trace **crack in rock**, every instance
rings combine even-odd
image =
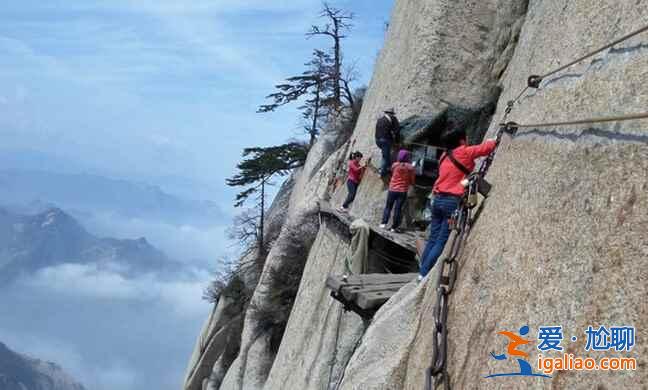
[[[544,84],[543,88],[545,88],[550,85],[564,79],[573,78],[578,78],[582,77],[585,73],[569,73],[553,78],[549,80]]]
[[[644,49],[648,49],[648,43],[641,43],[634,46],[618,48],[611,48],[609,51],[610,54],[624,54],[633,52]]]

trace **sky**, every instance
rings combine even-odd
[[[278,144],[298,134],[297,114],[293,106],[272,114],[256,114],[256,109],[282,78],[300,73],[312,50],[330,45],[323,37],[305,40],[304,33],[317,19],[319,1],[205,0],[186,1],[172,0],[77,0],[11,0],[3,5],[0,15],[0,150],[42,152],[52,159],[65,160],[75,169],[122,178],[150,181],[165,177],[180,177],[211,185],[213,197],[231,199],[232,191],[222,187],[224,178],[232,175],[243,147]],[[333,3],[358,14],[353,32],[345,44],[345,54],[350,63],[356,61],[362,82],[367,83],[382,40],[392,1],[347,0]]]
[[[4,0],[0,12],[0,157],[5,169],[26,168],[102,175],[107,177],[144,182],[185,196],[216,201],[228,215],[233,215],[232,200],[236,190],[224,186],[225,178],[233,175],[243,147],[277,145],[298,134],[298,112],[291,106],[270,114],[254,113],[277,82],[300,73],[314,48],[326,48],[331,43],[320,37],[305,39],[304,33],[316,22],[321,2],[312,0],[269,1],[265,0]],[[132,280],[88,267],[67,265],[46,269],[19,282],[0,297],[0,340],[16,351],[57,362],[92,390],[178,389],[195,340],[209,307],[199,299],[205,270],[197,271],[201,276],[185,280],[159,280],[148,276]],[[354,28],[343,46],[346,60],[356,62],[361,84],[368,84],[384,35],[393,1],[339,0],[331,4],[355,12]],[[124,237],[144,235],[156,222],[111,223],[112,235]],[[222,226],[208,231],[197,231],[192,238],[172,233],[187,244],[193,240],[222,242]],[[183,227],[185,236],[194,231]]]

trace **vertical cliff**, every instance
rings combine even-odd
[[[478,136],[480,124],[490,123],[489,134],[494,134],[508,101],[516,98],[530,74],[541,74],[645,24],[648,19],[648,1],[576,0],[570,2],[530,0],[397,0],[394,8],[385,45],[381,52],[356,129],[347,145],[329,134],[318,141],[303,171],[296,178],[282,230],[266,261],[261,280],[285,262],[306,261],[304,273],[283,339],[275,353],[254,315],[248,309],[237,358],[218,381],[221,389],[422,389],[432,352],[433,310],[436,299],[434,276],[402,288],[367,324],[353,313],[343,313],[341,306],[330,298],[323,282],[329,273],[342,273],[349,242],[338,226],[317,216],[317,202],[330,199],[335,206],[346,192],[331,185],[349,145],[380,158],[373,142],[373,125],[382,108],[395,106],[401,119],[424,116],[433,125],[430,131],[441,131],[451,122],[468,124]],[[646,120],[592,125],[521,129],[515,137],[505,136],[488,177],[494,188],[460,258],[458,283],[450,300],[448,369],[454,388],[643,388],[648,380],[642,346],[637,345],[638,371],[559,373],[548,379],[509,378],[490,382],[482,377],[500,368],[488,354],[504,344],[496,339],[496,331],[559,324],[575,334],[590,325],[636,325],[638,342],[648,335],[640,325],[647,321],[648,195],[648,124]],[[508,118],[523,124],[645,111],[648,101],[648,33],[618,45],[543,81],[538,89],[527,90]],[[385,199],[384,185],[374,172],[370,172],[361,185],[351,214],[376,224]],[[261,307],[268,298],[267,284],[260,283],[252,300]],[[585,338],[581,336],[577,342],[568,344],[568,352],[582,354]],[[218,388],[213,381],[204,380],[203,388]]]
[[[577,335],[578,341],[563,343],[567,353],[584,356],[621,356],[617,353],[585,352],[587,326],[633,325],[637,327],[637,342],[648,335],[643,325],[648,319],[646,302],[648,250],[648,153],[647,120],[637,121],[527,129],[520,129],[516,137],[506,140],[492,168],[490,178],[496,187],[476,230],[468,242],[449,319],[451,326],[450,357],[451,375],[457,388],[479,386],[485,388],[508,384],[539,388],[644,388],[647,384],[645,346],[639,345],[629,356],[638,356],[639,366],[636,371],[559,372],[549,380],[485,382],[481,376],[499,369],[487,359],[488,353],[499,344],[492,340],[495,331],[518,328],[526,323],[537,331],[539,325],[562,325],[567,339]],[[644,33],[544,80],[538,90],[525,95],[509,119],[523,123],[551,122],[646,111],[648,100],[648,34]],[[500,116],[507,99],[511,100],[530,74],[543,74],[648,23],[648,2],[582,1],[531,1],[517,48],[503,80],[504,92],[498,107]]]

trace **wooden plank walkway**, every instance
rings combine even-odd
[[[345,309],[353,311],[366,319],[370,319],[380,307],[386,302],[401,288],[406,284],[416,279],[418,273],[383,273],[377,274],[351,275],[347,276],[339,275],[329,275],[326,281],[326,285],[331,291],[331,296],[342,303]],[[399,233],[394,233],[370,224],[371,234],[393,243],[409,252],[413,263],[410,272],[417,269],[414,257],[416,250],[416,240],[424,237],[424,232],[410,230]],[[353,216],[330,207],[327,203],[321,202],[320,207],[320,214],[336,219],[348,229],[354,220]],[[383,252],[385,248],[383,244],[378,247],[374,247],[370,244],[370,252],[382,253],[382,256],[391,257],[388,253]]]
[[[400,233],[395,233],[391,232],[386,229],[382,229],[377,226],[370,224],[371,232],[397,244],[413,253],[416,253],[416,239],[425,239],[425,232],[410,230],[405,230]],[[349,227],[355,218],[347,213],[340,212],[336,209],[332,208],[327,204],[320,202],[320,213],[326,215],[336,218],[342,223]]]
[[[327,287],[332,290],[331,296],[342,303],[346,310],[354,311],[364,318],[371,318],[376,311],[406,284],[416,279],[418,273],[408,273],[406,274],[369,274],[342,276],[328,276],[326,283]]]

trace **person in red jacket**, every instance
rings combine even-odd
[[[348,175],[347,184],[348,194],[343,204],[339,210],[343,212],[347,212],[350,205],[354,200],[356,195],[357,189],[363,176],[369,161],[363,165],[360,164],[363,156],[361,152],[356,151],[351,153],[348,165]]]
[[[410,152],[406,150],[400,150],[398,156],[398,162],[394,163],[391,168],[392,174],[390,181],[386,205],[383,214],[382,221],[380,225],[381,228],[386,228],[393,208],[395,207],[393,223],[390,231],[398,232],[401,221],[402,207],[406,199],[409,188],[415,181],[415,170],[413,166],[410,162]]]
[[[495,140],[488,140],[478,145],[470,146],[466,145],[466,134],[464,130],[456,129],[444,135],[445,144],[449,147],[448,151],[442,155],[439,165],[439,175],[433,187],[433,192],[434,199],[431,206],[432,218],[430,225],[430,235],[421,258],[421,264],[419,280],[426,276],[433,267],[441,254],[449,237],[449,226],[448,221],[458,207],[465,189],[462,183],[466,176],[464,171],[473,171],[475,167],[475,159],[486,156],[492,152],[496,146]]]

